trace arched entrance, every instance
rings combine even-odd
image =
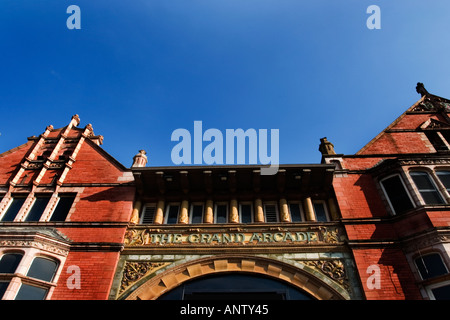
[[[133,300],[137,299],[146,300],[155,300],[176,288],[198,280],[206,281],[207,276],[244,275],[257,276],[261,278],[275,280],[280,283],[293,288],[297,292],[301,292],[307,297],[320,300],[325,299],[345,299],[344,293],[339,292],[338,288],[328,281],[321,279],[307,271],[293,265],[276,260],[260,257],[229,255],[218,255],[187,262],[171,268],[169,267],[157,275],[150,278],[132,292],[127,295],[126,300]],[[218,277],[220,282],[223,278]]]
[[[188,281],[164,294],[157,299],[159,300],[253,300],[312,300],[311,296],[287,283],[264,276],[245,273],[239,273],[234,272],[230,273],[222,273],[204,276]]]

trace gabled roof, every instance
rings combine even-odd
[[[426,121],[422,121],[420,127],[410,128],[410,130],[421,129],[431,129],[434,125],[434,129],[446,127],[450,128],[450,118],[447,116],[450,111],[450,100],[428,93],[422,86],[422,90],[418,90],[420,82],[418,83],[417,92],[422,94],[421,98],[404,112],[388,126],[355,154],[356,155],[361,155],[378,141],[388,132],[396,127],[404,118],[410,114],[421,114],[426,115],[429,117]],[[431,118],[432,116],[437,114],[441,115],[446,121],[446,122]]]

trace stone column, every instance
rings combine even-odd
[[[254,211],[255,216],[254,218],[255,222],[263,222],[265,221],[264,217],[264,213],[263,208],[262,201],[259,197],[258,199],[256,199],[254,204],[255,208],[255,213]]]
[[[183,200],[181,203],[180,213],[179,218],[179,223],[184,224],[188,224],[189,222],[189,216],[188,211],[189,203],[187,200]]]
[[[310,197],[306,197],[304,201],[304,206],[306,218],[307,221],[316,221],[316,216],[315,218],[314,210],[311,198]]]
[[[210,199],[209,199],[207,200],[206,201],[205,214],[204,218],[204,222],[207,223],[213,223],[214,221],[213,203],[214,202]]]
[[[132,213],[130,222],[136,224],[140,223],[139,222],[139,213],[141,209],[142,205],[141,201],[136,201],[134,205]]]
[[[165,204],[164,200],[159,200],[161,201],[158,201],[155,215],[154,222],[156,224],[162,224],[164,220],[164,210]]]
[[[290,222],[291,220],[291,218],[289,212],[288,204],[286,199],[283,198],[279,200],[280,217],[280,221],[285,222]]]
[[[232,199],[230,202],[230,213],[229,222],[235,223],[239,223],[239,217],[238,208],[238,204],[236,199]]]
[[[328,201],[328,207],[330,212],[331,220],[333,220],[334,221],[339,219],[339,215],[336,204],[335,200],[333,198],[329,198]]]

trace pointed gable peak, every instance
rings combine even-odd
[[[431,118],[426,121],[419,127],[422,129],[450,129],[450,125],[447,123]]]

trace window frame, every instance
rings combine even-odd
[[[331,221],[329,212],[326,201],[324,200],[312,200],[312,204],[314,212],[314,216],[317,222],[329,222]],[[321,204],[323,205],[326,221],[319,221],[318,218],[316,211],[315,204]]]
[[[164,224],[169,225],[172,225],[179,224],[179,221],[181,209],[181,203],[179,202],[170,202],[166,205],[164,219]],[[175,223],[171,223],[169,224],[168,222],[170,207],[173,206],[178,206],[178,209],[176,221]]]
[[[301,201],[289,201],[288,204],[288,208],[291,222],[294,223],[298,223],[307,221],[306,220],[305,214],[304,212],[303,205]],[[300,214],[300,221],[293,221],[292,216],[293,218],[291,211],[291,205],[295,205],[298,206]]]
[[[280,222],[280,217],[279,206],[277,202],[275,201],[266,201],[268,202],[263,202],[262,207],[263,207],[264,219],[265,223],[278,223]],[[266,209],[266,205],[274,206],[275,208],[276,221],[274,222],[273,221],[269,222],[267,220]]]
[[[195,224],[204,223],[205,213],[205,203],[203,202],[193,202],[190,204],[189,217],[189,223],[191,224]],[[202,207],[201,222],[197,223],[199,222],[194,223],[192,222],[194,206],[199,206],[201,205]]]
[[[22,257],[16,267],[13,273],[2,273],[0,274],[7,275],[11,275],[13,276],[16,272],[20,265],[20,264],[24,258],[25,254],[25,252],[20,250],[4,250],[6,251],[0,252],[0,263],[1,261],[5,255],[16,254],[14,255],[20,254]],[[1,301],[1,296],[0,299]]]
[[[55,279],[58,269],[59,268],[61,263],[60,260],[55,258],[40,254],[36,254],[38,255],[35,255],[29,264],[25,274],[25,276],[43,283],[53,283],[53,282]],[[56,266],[53,273],[52,277],[50,281],[44,280],[34,277],[28,275],[33,264],[36,259],[44,259],[56,262]]]
[[[41,300],[48,300],[49,294],[52,288],[52,287],[56,287],[57,281],[57,276],[62,266],[61,260],[55,257],[37,253],[39,254],[34,255],[28,263],[25,273],[20,275],[21,283],[18,287],[14,295],[13,301],[14,299],[15,301],[17,297],[24,284],[33,287],[41,288],[46,290],[45,297]],[[28,275],[29,272],[33,264],[36,259],[46,259],[52,261],[56,263],[55,269],[54,269],[51,281],[44,280],[34,277]]]
[[[404,214],[404,212],[398,213],[397,213],[392,204],[390,197],[383,184],[383,181],[387,180],[396,176],[398,176],[399,179],[412,205],[412,209],[408,209],[411,210],[415,208],[416,208],[416,203],[412,197],[409,190],[407,186],[403,180],[402,175],[398,172],[391,174],[382,178],[378,180],[380,186],[383,192],[383,194],[388,203],[389,207],[391,211],[392,215],[397,216]]]
[[[435,168],[434,173],[437,178],[442,185],[445,190],[446,190],[449,195],[450,193],[450,186],[448,189],[445,185],[440,177],[440,174],[438,173],[445,173],[449,175],[450,177],[450,169],[446,168]]]
[[[14,272],[9,274],[3,273],[2,276],[1,282],[6,282],[7,284],[5,291],[1,297],[0,295],[0,300],[16,300],[18,294],[23,284],[44,289],[46,290],[43,300],[49,300],[56,286],[63,268],[66,257],[55,254],[44,252],[35,248],[24,248],[18,247],[16,248],[9,248],[5,250],[0,250],[0,258],[8,254],[21,254],[22,257]],[[46,259],[55,262],[56,265],[53,271],[51,281],[42,280],[28,275],[29,272],[33,263],[37,258]]]
[[[78,195],[78,193],[68,192],[59,192],[57,195],[57,199],[54,205],[51,213],[46,221],[53,222],[65,222],[70,216],[70,212],[73,208],[76,203]],[[71,205],[66,215],[64,220],[52,220],[53,215],[54,215],[60,201],[60,199],[66,197],[73,197],[73,200]]]
[[[217,222],[217,212],[218,206],[220,206],[224,205],[226,208],[225,222],[222,222],[224,223],[228,223],[229,221],[229,203],[227,202],[217,202],[215,203],[214,204],[214,223],[222,224],[223,223],[221,222]]]
[[[431,284],[424,287],[427,293],[430,300],[437,300],[432,291],[434,289],[436,289],[441,287],[450,286],[450,280],[448,280],[446,281],[440,282]]]
[[[253,223],[255,222],[254,215],[254,207],[252,202],[250,201],[241,201],[243,202],[239,202],[239,212],[238,210],[239,218],[239,223],[245,223],[243,224]],[[243,215],[242,214],[242,206],[244,205],[250,205],[250,222],[243,222],[242,219]]]
[[[432,251],[424,254],[418,255],[413,259],[414,265],[421,280],[422,281],[427,281],[434,278],[440,277],[446,275],[448,275],[450,272],[449,268],[445,262],[440,252],[436,251]],[[442,263],[446,270],[446,273],[439,275],[427,278],[423,278],[418,265],[417,264],[417,260],[430,255],[438,255]],[[425,269],[427,267],[424,262]]]
[[[29,193],[12,193],[8,201],[8,203],[1,214],[0,218],[0,222],[14,222],[17,217],[17,216],[25,203]],[[5,216],[8,212],[11,206],[15,199],[24,199],[24,201],[12,220],[8,221],[5,221],[3,220]]]
[[[46,211],[46,209],[51,201],[52,195],[51,193],[38,193],[33,196],[33,200],[31,205],[30,206],[27,210],[25,217],[23,219],[24,222],[38,222],[41,220],[43,216]],[[48,198],[48,200],[45,206],[42,211],[42,212],[38,220],[27,220],[35,205],[38,198],[38,197],[45,198],[43,197]]]
[[[425,205],[439,205],[446,204],[446,201],[443,195],[442,195],[436,182],[432,176],[433,176],[429,171],[423,168],[415,168],[413,169],[408,171],[415,188],[417,191],[424,206]],[[441,201],[441,203],[427,203],[423,195],[422,196],[422,192],[431,192],[431,189],[421,189],[420,190],[413,177],[416,173],[416,175],[420,174],[424,174],[429,180],[434,188],[434,190],[437,194]]]
[[[157,207],[157,203],[149,202],[151,203],[145,203],[142,208],[141,210],[141,214],[139,218],[139,224],[154,224],[155,219],[156,215]],[[155,209],[155,210],[152,222],[150,223],[144,223],[145,211],[147,207],[154,207]]]

